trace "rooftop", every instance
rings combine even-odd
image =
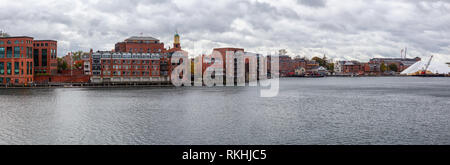
[[[369,61],[417,61],[421,59],[417,57],[413,58],[374,58]]]
[[[58,42],[55,40],[35,40],[35,42]]]
[[[8,36],[10,35],[6,36],[0,35],[1,40],[2,39],[17,38],[28,38],[33,39],[33,37],[25,36]]]
[[[159,41],[159,40],[153,37],[147,36],[133,36],[131,37],[126,39],[125,41],[139,40],[142,41]]]

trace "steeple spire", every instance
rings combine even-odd
[[[176,30],[176,34],[174,36],[174,48],[181,48],[180,41],[180,37],[178,33],[178,30]]]

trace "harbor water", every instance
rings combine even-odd
[[[428,144],[450,144],[450,78],[392,77],[331,78],[312,79],[304,78],[290,78],[280,79],[280,90],[278,96],[270,98],[259,97],[260,88],[256,87],[176,87],[154,88],[147,87],[137,88],[58,88],[36,89],[0,89],[0,144],[155,144],[159,145],[172,144],[192,145],[203,144],[251,145],[256,144],[266,145],[273,144],[293,145],[314,144],[413,144],[417,145]]]

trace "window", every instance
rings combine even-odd
[[[12,66],[11,62],[7,62],[7,74],[10,75],[11,75],[11,66],[12,68],[11,64]]]
[[[27,58],[32,58],[32,47],[29,47],[27,55]]]
[[[7,58],[12,58],[12,47],[7,47]]]
[[[0,41],[0,45],[3,45],[5,43],[2,41]]]
[[[11,41],[7,41],[7,44],[11,44]]]
[[[39,49],[34,49],[33,55],[34,57],[34,66],[38,66],[39,64]]]
[[[0,75],[4,75],[4,62],[0,62]],[[0,82],[2,82],[1,80]]]
[[[25,74],[29,75],[30,74],[29,70],[30,72],[29,67],[29,62],[27,62],[27,67],[26,65],[27,73]]]
[[[3,83],[3,77],[0,77],[0,84]]]
[[[46,48],[48,45],[48,43],[45,43]]]
[[[20,58],[20,47],[14,47],[14,58]]]
[[[19,44],[20,43],[17,39],[15,42],[15,44]]]
[[[15,62],[14,65],[14,75],[19,75],[20,74],[19,70],[20,66],[19,67],[19,62]]]
[[[33,65],[32,61],[31,63],[30,61],[29,70],[29,74],[32,75]]]
[[[47,57],[48,59],[47,52],[49,50],[45,49],[42,49],[42,53],[41,51],[42,55],[42,66],[45,67],[47,66],[47,62],[48,60]]]
[[[4,58],[5,56],[5,48],[4,47],[0,47],[0,58]]]
[[[15,82],[16,84],[19,83],[19,79],[15,79]]]

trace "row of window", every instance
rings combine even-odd
[[[13,75],[12,72],[15,75],[32,75],[32,62],[26,62],[26,69],[24,66],[24,62],[13,62],[15,63],[9,62],[0,62],[0,75]],[[26,71],[23,70],[25,69]],[[6,66],[5,65],[6,63]],[[5,69],[6,68],[6,71]]]
[[[140,63],[144,64],[148,64],[153,63],[151,64],[158,65],[159,63],[159,61],[155,60],[149,61],[151,60],[143,60],[145,61],[137,60],[113,60],[113,64],[142,64]],[[109,60],[102,60],[102,64],[111,64],[111,61]]]
[[[4,83],[4,80],[6,80],[5,84],[6,83],[7,84],[12,83],[11,80],[11,78],[7,77],[6,78],[0,77],[0,84]],[[19,79],[14,79],[15,84],[16,83],[19,83]]]
[[[150,69],[155,70],[159,70],[159,66],[157,65],[150,66],[144,65],[139,66],[125,65],[112,65],[112,69],[137,69],[135,70],[140,69],[146,69],[144,70]],[[111,65],[103,65],[103,69],[111,69]]]
[[[50,45],[47,43],[36,43],[34,44],[33,45],[33,46],[38,47],[45,47],[43,46],[47,47]],[[52,43],[51,42],[50,46],[56,46],[56,44]]]
[[[15,39],[14,44],[24,44],[24,43],[28,44],[33,44],[33,45],[33,46],[38,47],[44,47],[44,46],[46,47],[50,45],[51,46],[58,46],[54,43],[34,43],[34,45],[33,42],[30,40],[16,40]],[[13,41],[9,40],[7,42],[6,40],[6,45],[7,44],[12,44],[12,42]],[[4,41],[0,41],[0,45],[1,45],[5,44],[5,42]]]
[[[9,84],[13,82],[10,80],[13,80],[9,77],[4,77],[6,78],[0,77],[0,84],[4,83]],[[19,79],[13,79],[15,84],[18,84],[19,83]],[[27,82],[31,82],[32,80],[31,78],[27,78],[26,80]]]
[[[152,50],[153,49],[148,48],[146,52],[145,53],[157,52],[161,52],[161,49],[156,49],[156,48]],[[144,53],[144,49],[143,48],[137,49],[139,48],[134,48],[134,52],[138,52],[139,49],[139,52]],[[133,48],[129,48],[129,51],[130,53],[133,52]]]
[[[21,47],[0,47],[0,58],[13,58],[14,55],[14,58],[31,58],[31,47],[25,47],[27,48]],[[25,49],[25,54],[21,54],[21,51],[24,51]]]
[[[31,51],[33,50],[32,47],[5,47],[0,47],[0,58],[32,58],[32,54],[33,52],[35,60],[39,60],[38,57],[39,53],[39,49],[34,49],[34,52]],[[46,66],[47,61],[48,49],[41,49],[43,64],[44,62]],[[57,57],[56,49],[49,49],[50,51],[50,56],[52,59],[56,59]],[[20,53],[24,51],[25,51],[25,55]],[[35,61],[35,64],[39,64],[38,61]]]
[[[32,42],[33,41],[27,40],[26,39],[24,43],[24,40],[16,40],[15,39],[14,44],[22,44],[26,43],[27,44],[31,44]],[[6,43],[7,44],[12,44],[12,41],[8,40]],[[0,41],[0,45],[6,44],[5,43],[4,41]]]
[[[103,75],[106,76],[111,76],[109,75],[118,76],[150,76],[150,72],[146,71],[139,72],[133,71],[134,72],[126,71],[103,71]],[[153,71],[152,70],[151,75],[159,75],[159,72],[157,71]]]
[[[154,44],[158,43],[160,42],[156,40],[152,41],[154,40],[149,41],[151,40],[128,40],[127,43],[139,43],[143,44],[141,43],[151,44],[149,43]]]

